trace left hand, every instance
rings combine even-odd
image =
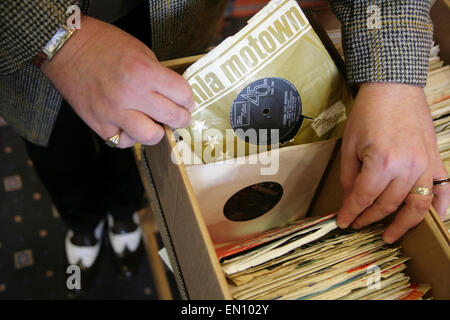
[[[446,178],[448,174],[440,158],[432,119],[422,90],[419,86],[391,83],[366,83],[361,86],[345,130],[342,148],[341,181],[344,191],[344,199],[342,207],[338,213],[338,224],[342,229],[351,225],[357,229],[383,218],[397,211],[394,221],[390,224],[383,235],[383,240],[388,243],[396,241],[408,230],[422,221],[432,203],[442,218],[450,202],[450,184],[433,186],[433,179]],[[408,193],[415,186],[421,186],[433,189],[434,196],[413,194]]]

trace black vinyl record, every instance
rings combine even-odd
[[[233,103],[230,112],[230,123],[237,136],[248,143],[262,145],[289,141],[296,135],[303,121],[302,113],[302,104],[300,94],[292,83],[287,80],[282,78],[271,77],[257,80],[249,84],[238,94]],[[278,130],[278,140],[271,139],[271,130]],[[249,129],[256,130],[257,135],[251,134]]]
[[[224,206],[223,212],[226,218],[232,221],[246,221],[254,219],[262,215],[272,209],[280,200],[283,194],[283,188],[278,182],[263,182],[248,186],[235,193],[233,196],[228,199]]]

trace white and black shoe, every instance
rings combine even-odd
[[[93,232],[85,234],[77,234],[73,231],[69,229],[66,234],[65,243],[66,261],[68,266],[75,265],[79,267],[81,272],[81,288],[73,289],[74,292],[85,292],[88,288],[92,280],[94,271],[102,245],[104,226],[104,220],[101,220]]]
[[[111,247],[114,253],[113,256],[114,263],[120,275],[126,278],[132,277],[136,272],[140,264],[142,255],[141,249],[142,235],[139,218],[139,214],[135,212],[130,220],[122,221],[116,221],[111,214],[107,214],[108,222],[108,234]]]

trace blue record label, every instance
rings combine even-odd
[[[257,144],[273,144],[279,142],[283,143],[292,139],[297,133],[301,126],[303,120],[302,111],[302,104],[300,94],[293,84],[286,79],[274,77],[258,79],[249,84],[238,94],[233,103],[230,112],[230,123],[237,136],[248,143]],[[255,135],[246,131],[253,128],[257,133],[255,142]],[[271,135],[271,130],[278,130],[278,135]],[[278,140],[272,141],[274,136],[278,136]]]

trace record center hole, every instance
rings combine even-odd
[[[270,113],[270,109],[269,108],[265,108],[263,111],[264,116],[265,115],[268,115]]]

